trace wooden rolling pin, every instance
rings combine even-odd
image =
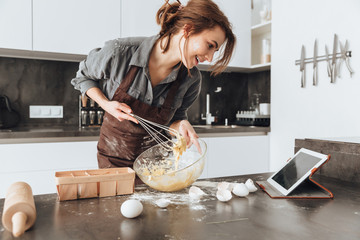
[[[21,235],[28,229],[33,225],[36,219],[36,211],[31,187],[27,183],[23,182],[14,182],[9,188],[7,192],[4,204],[2,219],[3,226],[9,231],[11,231],[14,237],[17,237]]]

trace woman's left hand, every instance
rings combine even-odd
[[[173,128],[179,132],[185,139],[187,143],[187,148],[191,147],[191,146],[193,143],[201,154],[201,148],[199,143],[198,140],[199,137],[192,126],[189,121],[185,120],[181,120],[179,121],[175,121],[175,122],[171,124],[170,128]]]

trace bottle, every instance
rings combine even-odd
[[[271,57],[270,40],[266,38],[262,40],[262,51],[261,60],[261,64],[263,64],[271,62]]]

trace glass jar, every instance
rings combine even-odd
[[[271,53],[270,40],[266,38],[262,40],[262,51],[261,60],[261,64],[263,64],[271,62]]]

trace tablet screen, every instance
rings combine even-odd
[[[287,190],[290,188],[302,177],[310,170],[322,159],[317,157],[301,152],[295,156],[287,165],[271,178],[280,185]]]

